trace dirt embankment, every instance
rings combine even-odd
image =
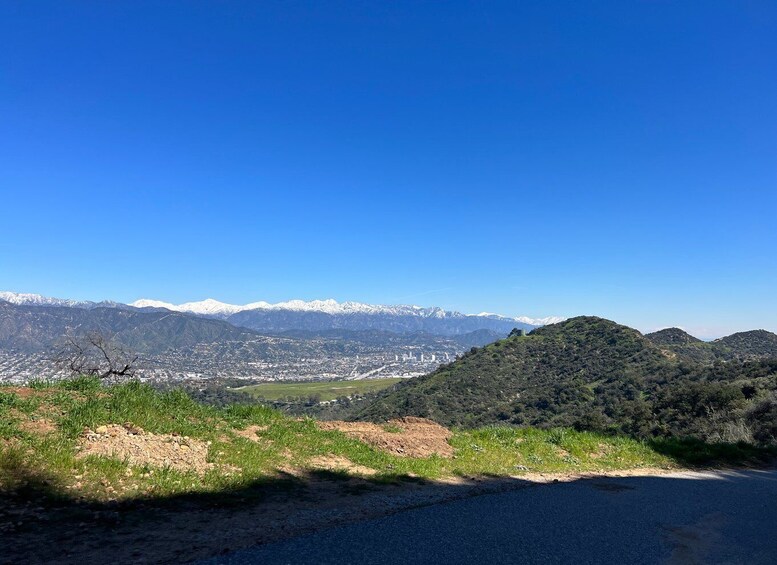
[[[318,423],[319,428],[326,430],[336,430],[394,455],[407,457],[422,458],[429,457],[435,454],[448,458],[452,457],[454,453],[453,448],[448,442],[452,434],[448,429],[428,419],[413,417],[406,417],[399,419],[391,420],[385,425],[363,422],[323,421]]]
[[[138,466],[167,467],[183,472],[192,471],[201,475],[215,466],[207,461],[208,444],[202,441],[177,435],[148,433],[136,426],[130,424],[120,425],[112,424],[105,426],[100,426],[95,430],[85,430],[79,445],[79,458],[93,455],[116,458],[128,461],[129,465]]]

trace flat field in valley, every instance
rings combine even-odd
[[[399,378],[379,378],[377,379],[345,380],[319,382],[288,382],[266,383],[236,388],[236,390],[250,394],[255,397],[270,400],[278,400],[286,398],[307,398],[318,396],[321,401],[333,400],[339,397],[357,395],[381,390],[405,379]]]

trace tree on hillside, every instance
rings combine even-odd
[[[134,352],[127,349],[99,332],[94,331],[78,336],[68,335],[63,346],[58,350],[54,358],[55,365],[60,369],[68,371],[74,376],[81,375],[95,376],[101,379],[116,378],[130,378],[134,376],[137,370],[138,355]]]

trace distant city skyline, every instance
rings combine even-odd
[[[65,298],[130,302],[146,297],[177,304],[211,297],[228,303],[328,299],[376,304],[418,304],[469,313],[489,312],[526,317],[599,315],[645,332],[676,325],[705,340],[757,327],[777,332],[777,153],[777,5],[770,3],[663,4],[659,3],[535,4],[450,2],[444,5],[232,2],[185,4],[118,2],[87,4],[45,2],[0,4],[0,236],[0,289]]]

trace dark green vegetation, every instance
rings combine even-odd
[[[548,427],[566,427],[645,438],[688,437],[709,442],[745,442],[753,444],[775,444],[777,431],[777,335],[761,330],[740,333],[709,343],[701,342],[677,329],[666,330],[645,336],[633,329],[596,317],[580,317],[534,330],[527,336],[514,336],[471,351],[453,363],[443,366],[431,374],[395,385],[365,403],[350,407],[349,418],[377,421],[407,415],[426,417],[450,426],[473,427],[495,424]]]
[[[693,344],[703,344],[702,340],[698,339],[679,328],[667,328],[656,332],[650,333],[645,336],[657,345],[678,346]]]
[[[248,394],[255,398],[269,400],[287,400],[291,401],[300,400],[312,402],[328,401],[343,397],[349,397],[363,395],[364,393],[382,390],[403,380],[402,378],[377,378],[375,379],[345,380],[317,382],[275,382],[239,387],[232,390]]]

